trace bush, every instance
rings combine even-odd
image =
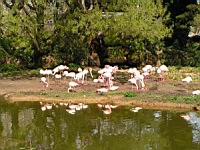
[[[70,63],[68,66],[71,71],[77,71],[80,66],[78,64]]]
[[[18,65],[12,64],[4,64],[0,66],[0,71],[1,73],[6,72],[20,71],[21,70],[20,67],[16,66]]]
[[[28,74],[31,76],[39,76],[40,74],[40,73],[39,69],[34,69],[36,70],[32,70],[28,71]]]

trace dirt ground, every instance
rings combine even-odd
[[[62,101],[65,99],[55,98],[46,98],[42,96],[33,95],[23,96],[17,95],[20,93],[29,93],[46,91],[49,92],[66,92],[67,95],[68,81],[69,83],[70,79],[64,79],[60,80],[50,79],[50,84],[48,88],[43,87],[39,77],[26,78],[26,79],[22,78],[18,78],[13,78],[0,79],[0,94],[7,98],[8,98],[12,101]],[[200,89],[200,82],[193,82],[188,84],[181,81],[167,80],[162,81],[158,81],[156,77],[150,77],[149,79],[145,79],[145,83],[146,85],[144,90],[137,90],[135,86],[132,90],[132,85],[127,82],[127,77],[119,76],[121,77],[115,78],[114,86],[115,85],[119,86],[119,89],[117,91],[121,92],[132,91],[136,93],[153,94],[151,93],[158,94],[174,95],[183,96],[188,96],[192,95],[192,91],[195,90]],[[105,102],[105,103],[113,101],[113,100],[120,105],[124,105],[131,104],[139,105],[156,108],[158,107],[167,108],[176,108],[180,107],[185,108],[190,108],[194,105],[178,104],[170,103],[156,102],[152,103],[147,100],[146,102],[139,102],[133,99],[126,102],[121,100],[123,97],[113,95],[108,97],[98,97],[94,99],[88,99],[84,97],[84,102],[89,103],[96,103],[101,102],[101,103]],[[76,87],[73,93],[86,92],[91,93],[89,92],[94,92],[103,85],[100,83],[95,83],[89,78],[83,85]],[[82,98],[76,100],[79,102],[83,99]],[[74,99],[73,102],[77,102]]]

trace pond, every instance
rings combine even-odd
[[[143,109],[138,112],[131,112],[129,107],[117,107],[110,115],[106,115],[95,105],[91,105],[86,109],[80,110],[74,115],[67,113],[64,106],[54,107],[50,110],[42,111],[39,102],[27,102],[7,103],[3,100],[0,100],[0,150],[18,150],[22,149],[29,150],[33,149],[40,150],[81,150],[85,149],[90,150],[196,150],[200,149],[200,114],[196,112],[164,111]],[[188,121],[184,119],[179,115],[188,113],[192,118]]]

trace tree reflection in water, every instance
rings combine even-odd
[[[15,103],[11,104],[0,102],[0,142],[7,142],[6,146],[0,146],[0,149],[18,149],[23,147],[27,149],[31,147],[40,150],[55,150],[68,149],[72,150],[75,149],[80,150],[85,149],[98,150],[107,149],[111,150],[134,149],[143,150],[143,149],[163,150],[165,149],[176,150],[177,147],[188,150],[193,149],[199,149],[200,145],[200,123],[199,114],[191,112],[188,114],[193,118],[187,122],[180,117],[179,112],[175,112],[151,110],[141,110],[140,112],[136,113],[131,112],[129,107],[120,107],[114,110],[112,114],[108,116],[103,114],[103,112],[98,110],[97,106],[91,105],[88,109],[80,111],[74,115],[71,115],[66,112],[64,107],[54,108],[45,112],[41,111],[39,103]]]

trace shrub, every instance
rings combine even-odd
[[[70,63],[68,66],[71,71],[77,71],[80,66],[78,64]]]
[[[40,73],[39,69],[34,69],[36,70],[31,70],[27,73],[31,76],[39,76],[40,75],[39,71]]]
[[[16,66],[18,65],[12,64],[4,64],[0,66],[0,72],[3,72],[1,73],[6,72],[20,71],[20,67]]]

